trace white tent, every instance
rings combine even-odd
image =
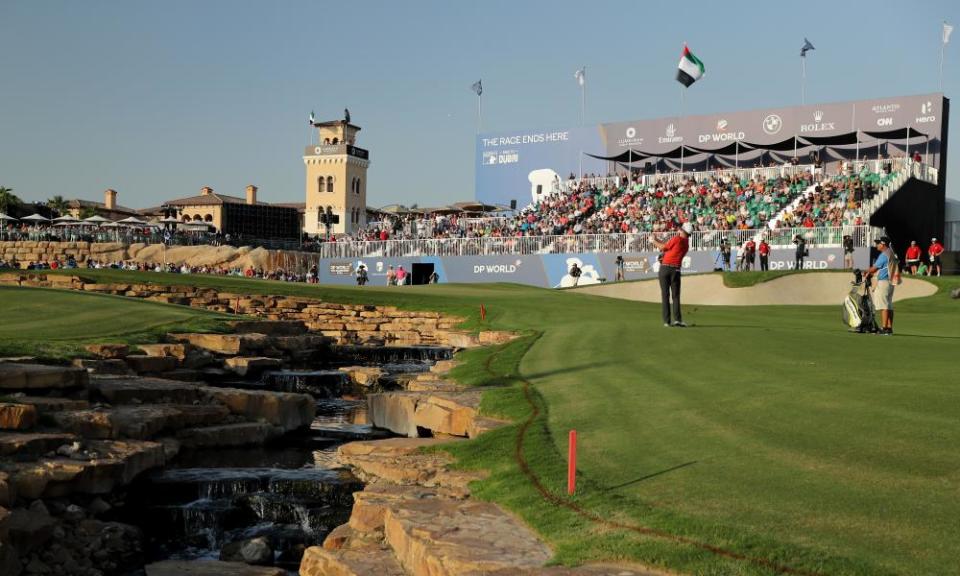
[[[35,222],[35,223],[44,222],[49,222],[49,219],[39,214],[36,213],[29,216],[25,217],[20,220],[24,221]]]
[[[99,215],[95,215],[90,217],[83,220],[84,223],[98,225],[111,222],[111,221]]]
[[[141,225],[147,224],[146,222],[135,217],[133,216],[117,221],[118,224]]]

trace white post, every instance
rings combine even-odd
[[[586,86],[585,75],[581,81],[581,106],[580,123],[582,127],[585,122],[585,114]],[[584,73],[585,74],[585,67],[583,67]]]
[[[805,63],[806,61],[805,56],[801,55],[802,65],[802,78],[801,85],[802,97],[801,101],[802,105],[805,105]]]
[[[944,59],[945,43],[941,36],[941,46],[939,63],[938,86],[938,91],[942,93],[943,64]]]
[[[478,111],[477,130],[477,134],[481,133],[482,127],[482,94],[478,94]]]
[[[909,162],[910,156],[909,152],[910,140],[910,128],[909,123],[907,127],[906,140],[906,148],[905,155],[907,159],[908,163]]]
[[[735,140],[735,169],[739,169],[739,140]]]

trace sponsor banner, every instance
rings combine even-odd
[[[475,180],[477,199],[490,204],[509,205],[513,199],[519,208],[527,206],[553,191],[555,186],[572,175],[605,173],[608,169],[607,162],[590,158],[584,153],[605,154],[604,146],[596,127],[576,127],[556,130],[486,134],[478,136],[476,142],[476,163]]]
[[[544,271],[543,262],[540,256],[512,256],[476,256],[442,257],[443,267],[446,273],[440,281],[456,283],[475,283],[506,282],[544,286],[546,281]]]
[[[854,131],[875,132],[909,128],[921,135],[911,140],[911,147],[929,155],[934,168],[940,165],[940,140],[942,135],[944,100],[942,93],[921,95],[756,110],[717,114],[630,121],[544,131],[525,131],[478,135],[476,142],[476,199],[488,203],[508,205],[512,199],[521,208],[535,202],[558,182],[580,173],[604,175],[617,169],[613,163],[592,158],[588,154],[611,157],[632,151],[656,155],[674,151],[681,145],[709,150],[721,148],[739,142],[768,145],[786,141],[795,136],[802,138],[819,138],[843,135]],[[865,154],[876,148],[876,139],[862,135],[860,149]],[[634,168],[642,168],[648,160],[638,158],[633,161]],[[689,162],[704,161],[707,155],[689,156]],[[791,155],[791,149],[779,154]],[[750,155],[745,148],[740,154]]]
[[[360,264],[364,264],[368,271],[369,286],[386,286],[386,275],[391,265],[396,269],[401,266],[409,273],[414,272],[414,265],[429,264],[439,274],[441,283],[483,283],[508,282],[550,288],[562,288],[574,286],[573,277],[568,273],[575,262],[582,271],[578,284],[582,286],[614,281],[616,277],[616,253],[593,254],[567,253],[557,254],[514,256],[472,256],[395,258],[391,259],[369,258],[352,261],[336,260],[321,260],[318,266],[321,284],[355,284],[355,272]],[[653,252],[623,253],[625,280],[655,279],[659,271],[658,252]],[[810,248],[804,263],[804,269],[813,270],[843,269],[844,265],[842,248]],[[706,273],[722,267],[719,251],[697,251],[688,253],[681,266],[684,274]],[[795,249],[772,249],[769,266],[770,270],[795,270]],[[854,267],[864,269],[869,266],[869,249],[857,248],[854,253]],[[731,266],[735,268],[737,252],[734,248],[731,257]],[[759,271],[760,263],[758,254],[752,268]]]

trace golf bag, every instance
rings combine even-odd
[[[869,280],[864,283],[861,270],[854,270],[855,279],[851,284],[851,288],[843,303],[842,320],[849,330],[860,333],[875,333],[879,329],[876,321],[875,312],[869,289]]]

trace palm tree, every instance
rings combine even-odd
[[[97,213],[95,208],[91,206],[86,206],[81,209],[78,217],[82,220],[96,215]]]
[[[13,194],[13,189],[0,186],[0,212],[7,212],[13,208],[19,206],[22,202],[20,198]]]
[[[52,210],[57,213],[58,216],[65,214],[68,211],[69,207],[68,201],[64,199],[61,195],[57,195],[47,200],[46,205]]]

